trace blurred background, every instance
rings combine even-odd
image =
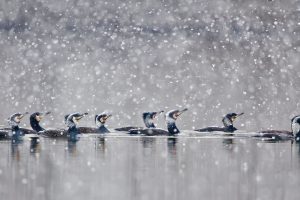
[[[0,0],[0,124],[6,125],[6,119],[15,112],[53,111],[51,118],[46,118],[43,122],[45,127],[63,127],[63,115],[72,112],[90,112],[90,116],[81,122],[81,126],[93,126],[94,114],[109,111],[114,115],[107,123],[109,127],[115,127],[129,125],[142,125],[141,113],[145,111],[167,110],[187,107],[190,111],[183,114],[177,125],[182,129],[199,128],[210,125],[221,125],[222,116],[230,112],[245,112],[244,116],[237,120],[236,127],[249,131],[267,128],[290,129],[290,119],[295,115],[300,114],[299,103],[300,65],[300,1],[292,0],[249,0],[133,0],[129,1],[115,0],[104,1],[100,0]],[[164,119],[161,115],[157,121],[159,127],[165,128]],[[28,126],[27,117],[23,125]]]

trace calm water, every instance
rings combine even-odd
[[[94,199],[151,200],[156,199],[160,200],[181,199],[265,199],[290,199],[298,199],[300,194],[300,156],[299,145],[290,142],[268,143],[253,139],[237,138],[232,139],[224,138],[210,138],[181,136],[176,138],[158,137],[133,137],[112,135],[104,137],[85,137],[75,144],[71,144],[64,140],[57,140],[41,138],[39,144],[34,144],[28,140],[18,145],[12,145],[10,141],[0,141],[0,193],[1,199],[9,200],[28,199]]]

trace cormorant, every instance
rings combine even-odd
[[[232,133],[238,129],[233,126],[233,123],[236,119],[238,117],[244,114],[244,113],[237,114],[235,113],[229,113],[223,117],[222,121],[224,125],[224,127],[208,127],[200,129],[196,129],[195,131],[203,132],[207,132],[220,131]]]
[[[188,110],[186,107],[185,109],[181,110],[172,110],[167,113],[166,112],[166,117],[167,127],[169,134],[172,135],[180,133],[180,132],[175,123],[178,117],[184,112]]]
[[[271,130],[259,131],[259,135],[255,135],[254,137],[258,137],[269,138],[276,140],[288,140],[295,139],[298,143],[300,140],[300,115],[296,116],[291,119],[291,131],[281,130]]]
[[[102,113],[97,115],[95,115],[95,123],[98,128],[97,127],[96,133],[108,133],[110,132],[105,126],[106,121],[108,118],[112,116],[112,115],[105,112]]]
[[[15,140],[20,140],[21,136],[25,135],[21,132],[21,131],[19,127],[19,125],[21,121],[21,120],[24,116],[28,114],[28,112],[24,113],[16,113],[10,116],[10,118],[8,118],[8,123],[11,127],[12,135],[12,139]]]
[[[36,112],[32,114],[31,113],[30,120],[30,124],[33,130],[37,132],[39,134],[46,137],[65,138],[67,137],[67,130],[61,129],[46,129],[40,126],[40,122],[43,118],[45,116],[51,113],[51,112],[42,113],[40,112]]]
[[[80,119],[81,119],[85,116],[89,114],[87,113],[83,113],[83,114],[76,112],[78,113],[74,113],[67,116],[66,123],[68,127],[68,139],[71,141],[77,141],[79,140],[78,135],[79,133],[80,135],[80,131],[77,127],[77,125]]]
[[[36,112],[30,115],[30,124],[33,130],[35,130],[37,132],[45,131],[45,129],[41,127],[39,123],[43,118],[45,116],[51,113],[51,112],[42,113],[38,112]]]

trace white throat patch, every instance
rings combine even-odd
[[[103,123],[101,123],[98,119],[97,121],[97,118],[95,122],[97,127],[100,127],[105,124]]]
[[[300,116],[298,116],[294,118],[291,125],[292,131],[294,136],[296,136],[296,135],[300,130],[300,125],[296,122],[300,117]]]
[[[233,125],[233,124],[229,118],[225,117],[223,120],[223,123],[225,127],[227,127],[231,125]]]

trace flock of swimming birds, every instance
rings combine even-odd
[[[40,124],[41,120],[46,116],[50,114],[50,112],[44,112],[46,113],[38,112],[33,113],[29,116],[31,128],[33,129],[21,128],[18,126],[24,117],[30,113],[26,112],[24,113],[16,113],[10,116],[7,121],[8,121],[9,127],[3,128],[0,129],[0,139],[9,139],[13,141],[19,141],[26,135],[30,138],[48,137],[51,138],[65,138],[71,141],[78,141],[81,134],[106,134],[110,133],[110,130],[106,128],[105,123],[112,115],[104,112],[95,116],[95,127],[79,127],[78,122],[89,113],[80,113],[78,112],[66,115],[64,119],[67,129],[45,129]],[[185,108],[181,110],[174,110],[168,111],[165,115],[167,130],[157,128],[154,123],[154,119],[160,114],[165,111],[151,112],[144,112],[142,116],[145,127],[138,127],[132,126],[117,128],[113,131],[120,131],[132,135],[136,135],[155,136],[159,135],[172,136],[180,134],[180,131],[176,125],[176,121],[180,115],[189,110]],[[291,131],[273,130],[259,131],[250,137],[258,137],[276,140],[293,140],[300,141],[300,115],[294,117],[291,121]],[[233,123],[238,117],[243,115],[244,113],[237,114],[235,113],[230,113],[225,115],[222,120],[224,127],[209,127],[192,130],[195,132],[222,132],[233,135],[237,128],[233,127]]]

